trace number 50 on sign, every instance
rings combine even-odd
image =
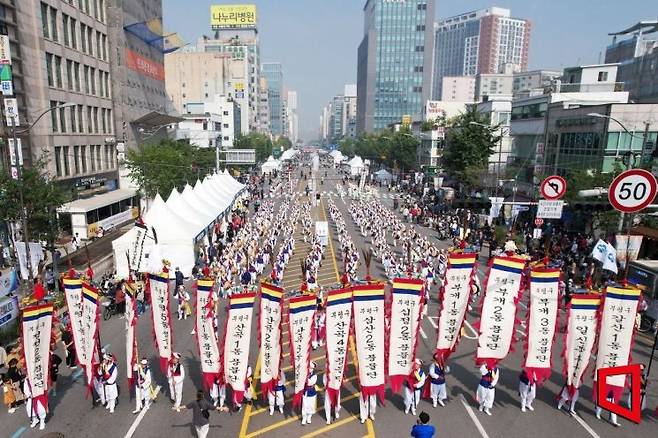
[[[652,203],[656,196],[657,190],[657,185],[656,178],[648,171],[641,169],[632,169],[624,172],[615,178],[608,191],[608,195],[609,201],[616,210],[626,213],[633,213],[643,209]]]

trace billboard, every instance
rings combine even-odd
[[[256,5],[252,4],[241,4],[239,5],[211,5],[211,25],[213,30],[229,28],[253,28],[257,26]]]
[[[125,49],[125,54],[127,67],[141,75],[149,77],[161,81],[165,81],[165,73],[163,65],[148,59],[129,49]]]

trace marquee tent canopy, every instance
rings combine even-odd
[[[272,172],[280,169],[281,164],[279,160],[274,160],[273,156],[269,156],[267,160],[261,167],[261,173],[264,174],[268,174],[272,173]]]

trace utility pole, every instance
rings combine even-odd
[[[640,159],[641,166],[644,162],[646,145],[647,145],[648,137],[650,126],[650,122],[646,121],[648,122],[645,122],[645,129],[643,135],[642,147],[641,152],[641,161]]]

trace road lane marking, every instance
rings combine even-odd
[[[301,438],[312,438],[327,432],[343,425],[359,419],[353,415],[351,416],[332,423],[321,428],[315,431],[308,434],[302,435]]]
[[[482,438],[489,438],[489,437],[485,429],[475,414],[472,408],[466,401],[463,395],[464,394],[460,394],[459,398],[467,412],[470,418],[471,418],[479,432]]]
[[[321,355],[323,356],[317,356],[310,359],[310,360],[314,362],[318,361],[325,360],[325,355]],[[291,365],[281,369],[283,372],[288,371],[293,369],[293,366]]]
[[[576,413],[572,415],[583,428],[594,438],[600,438],[600,437],[583,419]]]
[[[16,430],[16,432],[10,436],[12,437],[10,438],[17,438],[24,433],[27,429],[27,427],[23,426]]]
[[[253,407],[253,403],[251,403],[246,406],[244,413],[239,435],[240,438],[244,438],[247,432],[249,423],[249,419]],[[253,375],[256,376],[260,376],[261,360],[261,355],[259,349],[258,356],[256,366]],[[252,392],[254,392],[253,389],[252,387]]]
[[[434,319],[437,319],[438,322],[438,317],[428,316],[428,318],[427,318],[432,326],[436,329],[438,329],[438,324],[434,322]]]
[[[134,434],[137,428],[148,411],[153,404],[154,403],[150,403],[145,407],[143,408],[133,422],[130,428],[126,434],[124,438],[131,438]],[[155,399],[160,391],[162,387],[158,385],[155,390],[153,399]]]
[[[420,327],[420,335],[421,335],[423,339],[427,339],[427,336],[422,327]]]
[[[474,336],[470,336],[465,333],[464,331],[463,336],[463,337],[474,340],[478,339],[478,333],[466,319],[464,319],[464,323],[467,328],[474,334]]]

